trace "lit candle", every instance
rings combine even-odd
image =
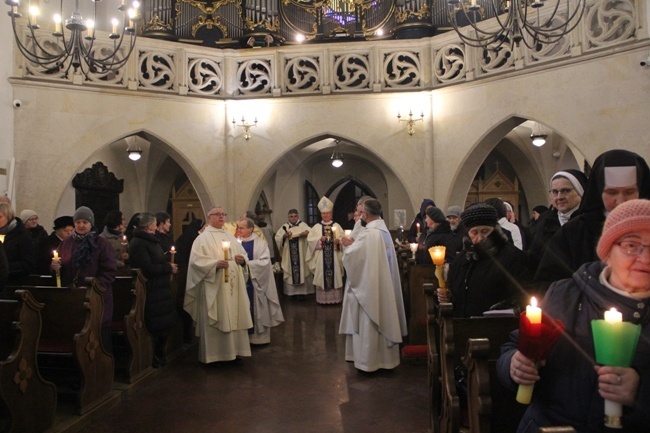
[[[537,301],[535,297],[531,297],[531,303],[526,308],[526,317],[531,324],[530,333],[531,337],[539,337],[541,334],[542,310],[537,305]],[[531,402],[534,385],[525,385],[519,384],[518,390],[516,398],[517,402],[524,404],[528,404]]]
[[[115,18],[113,18],[111,22],[112,22],[112,32],[113,34],[117,34],[117,32],[118,20]]]
[[[224,260],[229,261],[229,256],[230,242],[228,241],[222,241],[222,246],[224,254]],[[229,269],[227,266],[224,270],[224,278],[225,282],[229,282]]]
[[[0,234],[0,242],[3,243],[4,243],[5,239],[5,234]]]
[[[526,307],[526,316],[531,324],[541,324],[542,318],[542,310],[537,305],[537,301],[535,297],[531,297],[531,304]]]
[[[418,247],[418,244],[416,243],[410,243],[409,245],[412,252],[412,258],[415,259],[415,255],[417,251]]]
[[[604,316],[604,320],[609,323],[615,323],[622,322],[622,313],[617,311],[615,308],[611,308],[609,311],[605,311]]]
[[[420,232],[420,223],[416,223],[417,233],[419,236]]]
[[[54,19],[55,27],[55,31],[56,33],[60,33],[61,31],[61,24],[62,20],[61,15],[57,14],[55,14],[53,18]]]
[[[31,26],[37,26],[37,22],[36,18],[39,14],[39,8],[36,6],[30,6],[28,12],[28,13],[30,17],[30,22]]]
[[[176,251],[175,247],[173,246],[172,245],[170,251],[171,263],[174,264],[174,259]]]
[[[53,253],[53,260],[58,260],[59,258],[59,256],[58,251],[54,250]]]
[[[429,249],[429,251],[433,262],[436,266],[440,266],[444,265],[446,251],[446,247],[444,246],[434,246]]]
[[[61,283],[60,270],[56,270],[58,271],[55,271],[56,283],[56,287],[59,288],[61,287]],[[59,261],[59,255],[57,250],[53,250],[53,260]]]
[[[92,37],[94,29],[94,21],[92,20],[87,20],[86,23],[87,31],[87,35],[89,38]]]
[[[128,236],[124,235],[122,237],[122,245],[126,245],[127,243],[127,237]]]

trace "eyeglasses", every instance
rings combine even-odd
[[[644,245],[638,242],[630,241],[621,241],[616,243],[626,255],[631,256],[638,256],[642,254],[645,249],[650,249],[650,245]]]
[[[223,217],[227,216],[227,213],[222,213],[218,212],[216,213],[212,213],[208,215],[209,217],[212,216]]]
[[[559,195],[566,196],[571,193],[574,189],[575,188],[562,188],[564,189],[556,190],[558,189],[553,189],[549,190],[549,192],[553,197],[557,197]]]

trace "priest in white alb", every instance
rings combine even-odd
[[[199,362],[210,363],[220,361],[232,361],[239,357],[251,356],[248,329],[253,326],[249,300],[246,290],[246,281],[248,277],[246,252],[234,236],[223,229],[226,213],[218,205],[208,211],[208,225],[193,243],[190,255],[184,304],[184,309],[189,313],[196,324],[195,331],[199,339]]]
[[[281,265],[283,273],[284,294],[288,296],[303,296],[315,293],[312,281],[312,274],[306,262],[307,248],[307,238],[310,228],[307,224],[300,220],[297,209],[290,209],[288,212],[288,222],[282,225],[275,235],[275,241],[281,256]]]
[[[284,322],[284,317],[281,308],[271,264],[270,254],[267,242],[252,232],[255,225],[253,219],[245,218],[238,221],[238,227],[241,238],[241,244],[247,254],[248,261],[249,277],[247,281],[247,290],[251,306],[251,313],[253,321],[253,327],[249,332],[249,339],[251,344],[267,344],[271,342],[271,328]]]
[[[381,369],[393,369],[400,364],[400,354],[399,345],[407,334],[407,326],[397,262],[391,236],[381,216],[381,205],[378,200],[370,199],[365,201],[361,217],[366,227],[344,252],[343,261],[349,283],[344,295],[339,333],[346,335],[345,361],[353,361],[356,368],[363,371],[371,372]]]

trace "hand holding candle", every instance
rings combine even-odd
[[[526,338],[531,345],[536,345],[541,336],[542,330],[542,310],[537,305],[537,301],[535,297],[531,297],[531,303],[526,308],[525,319],[527,323],[525,336],[521,335],[523,333],[520,325],[520,338]],[[534,385],[524,385],[520,384],[518,390],[516,398],[517,402],[524,404],[528,404],[531,402]],[[528,354],[524,353],[527,357],[531,358]]]
[[[436,275],[439,284],[439,288],[442,292],[446,298],[446,282],[444,276],[444,270],[446,250],[446,246],[433,246],[428,250],[433,262],[436,267]]]
[[[602,365],[622,367],[629,367],[632,362],[641,330],[641,326],[628,322],[623,322],[621,313],[614,308],[604,312],[604,320],[593,320],[591,324],[596,358],[596,362]],[[605,400],[605,426],[612,428],[622,428],[622,407],[621,403]]]

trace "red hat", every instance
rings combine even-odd
[[[608,215],[604,224],[602,235],[598,243],[597,250],[597,254],[602,261],[608,256],[613,244],[618,240],[625,235],[643,230],[650,230],[650,200],[642,199],[636,199],[627,201],[619,205]]]

